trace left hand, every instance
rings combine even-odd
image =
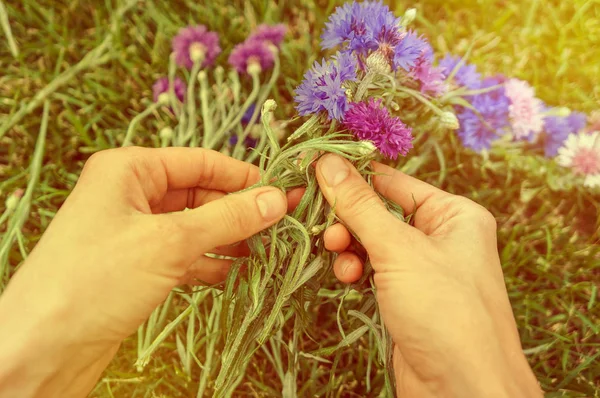
[[[206,257],[206,252],[234,256],[244,255],[244,245],[229,246],[247,238],[279,221],[286,214],[287,202],[284,193],[273,187],[256,188],[242,193],[228,194],[248,187],[258,181],[259,173],[256,167],[212,151],[186,148],[147,149],[131,147],[100,152],[89,159],[75,188],[31,254],[16,274],[0,299],[0,362],[0,396],[34,396],[53,397],[84,396],[89,392],[123,340],[137,329],[176,285],[198,279],[210,284],[225,280],[231,261]]]

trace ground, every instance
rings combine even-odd
[[[282,119],[293,114],[291,94],[308,66],[323,55],[318,50],[319,34],[328,15],[340,1],[299,0],[273,1],[250,0],[180,1],[139,1],[121,17],[116,10],[127,1],[25,0],[3,2],[19,53],[15,59],[3,35],[0,39],[0,196],[3,200],[16,189],[25,188],[32,173],[28,171],[41,123],[44,100],[49,100],[49,122],[40,180],[31,200],[31,210],[18,243],[2,261],[15,265],[33,247],[76,180],[85,159],[93,152],[118,145],[131,118],[145,108],[153,81],[165,72],[171,37],[181,25],[201,23],[220,33],[224,52],[245,38],[251,28],[262,21],[287,23],[291,29],[283,51],[284,73],[273,96],[280,105],[277,116]],[[547,396],[600,396],[600,309],[597,303],[600,280],[600,197],[580,187],[558,190],[544,177],[544,163],[532,158],[508,163],[498,158],[487,159],[453,145],[445,145],[437,156],[424,156],[425,161],[414,174],[451,192],[471,197],[492,211],[498,222],[499,246],[506,282],[526,354]],[[419,11],[416,25],[440,53],[448,51],[461,55],[474,43],[471,61],[487,74],[501,73],[530,81],[546,103],[589,113],[600,108],[600,52],[595,48],[600,41],[600,2],[593,0],[530,0],[424,0],[391,4],[399,14],[411,6]],[[198,368],[190,378],[182,370],[173,340],[156,355],[141,374],[132,366],[137,356],[134,339],[125,343],[93,396],[195,396]],[[336,379],[325,378],[318,372],[299,372],[297,383],[307,397],[328,390],[332,396],[367,395],[365,365],[341,358]],[[281,390],[281,381],[268,372],[270,365],[261,351],[239,389],[239,396],[271,396]],[[318,319],[333,341],[338,338],[334,315]],[[349,357],[369,348],[368,341],[360,341],[346,350]],[[379,391],[383,385],[381,376],[370,378],[370,391]],[[137,144],[153,145],[154,131],[146,130],[147,138]],[[8,227],[2,218],[1,232]],[[323,313],[334,304],[324,304]],[[112,30],[112,41],[105,41]]]

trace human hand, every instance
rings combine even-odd
[[[0,396],[86,396],[118,348],[121,341],[136,330],[176,285],[198,279],[212,284],[224,280],[232,261],[206,257],[207,252],[235,257],[246,255],[244,245],[230,246],[272,225],[286,215],[286,196],[277,188],[265,187],[229,195],[252,185],[259,180],[258,168],[215,152],[202,149],[176,148],[153,149],[124,148],[96,153],[88,160],[76,186],[29,257],[14,276],[0,300],[0,323],[10,326],[0,328]]]
[[[389,213],[381,200],[350,163],[335,155],[326,155],[317,163],[317,175],[321,189],[338,216],[354,233],[367,251],[375,273],[374,278],[380,311],[395,344],[394,360],[398,397],[538,397],[543,395],[524,356],[504,281],[498,254],[495,219],[487,210],[466,198],[449,194],[382,164],[374,163],[374,189],[410,213],[416,205],[414,228]],[[344,224],[336,224],[325,232],[326,249],[340,253],[334,264],[334,273],[343,282],[353,282],[361,278],[363,267],[360,258],[349,250],[351,236]]]

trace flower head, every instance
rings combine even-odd
[[[276,47],[280,47],[287,30],[286,24],[269,25],[265,24],[260,24],[255,30],[247,39],[247,41],[259,41],[276,46]]]
[[[346,93],[346,88],[342,85],[347,81],[355,81],[357,64],[355,57],[350,53],[337,53],[331,62],[323,60],[321,64],[317,61],[310,70],[306,72],[303,81],[296,91],[295,101],[298,103],[296,107],[300,114],[304,116],[324,111],[328,113],[330,119],[334,119],[341,120],[350,106]]]
[[[475,109],[475,111],[466,107],[458,116],[460,127],[457,133],[463,145],[464,146],[478,152],[490,148],[492,142],[499,138],[502,134],[504,129],[509,124],[508,119],[510,101],[506,96],[504,88],[498,87],[497,89],[486,93],[476,95],[469,98],[471,104]],[[490,78],[482,81],[482,87],[487,88],[499,84],[496,79]]]
[[[571,130],[566,118],[559,116],[549,116],[544,119],[544,127],[543,138],[545,155],[548,157],[555,157],[559,149],[572,131]]]
[[[169,89],[169,80],[166,76],[157,80],[152,87],[153,93],[153,99],[155,103],[160,101],[161,94],[168,93]],[[185,83],[178,77],[174,77],[173,86],[174,92],[179,101],[184,102],[186,92],[187,88]]]
[[[533,141],[542,130],[543,126],[543,120],[542,113],[543,105],[542,101],[535,97],[534,90],[527,82],[515,79],[510,79],[505,84],[506,94],[511,102],[509,113],[511,125],[516,139],[526,139]]]
[[[393,59],[393,65],[395,70],[401,68],[408,72],[412,70],[416,65],[419,59],[427,49],[427,42],[423,37],[419,37],[415,32],[411,31],[405,33],[400,41],[394,50]]]
[[[447,90],[447,87],[445,83],[445,79],[444,68],[440,67],[434,67],[428,56],[426,56],[427,52],[425,51],[420,57],[411,73],[414,78],[421,83],[421,91],[431,93],[435,95],[439,95]]]
[[[195,61],[200,62],[204,68],[213,64],[216,57],[220,54],[221,50],[217,33],[209,31],[203,24],[197,26],[191,26],[180,29],[178,33],[172,40],[172,47],[175,54],[177,64],[188,69],[192,68]]]
[[[227,62],[231,65],[241,74],[247,73],[246,74],[258,73],[272,67],[274,63],[274,55],[265,42],[259,41],[247,41],[237,45],[232,51]]]
[[[379,150],[384,155],[392,159],[396,159],[399,154],[405,156],[412,147],[412,131],[397,117],[391,116],[388,109],[382,106],[382,101],[370,98],[368,102],[355,103],[346,114],[343,123],[344,127],[350,130],[358,139],[362,140],[371,141]]]
[[[481,74],[477,72],[475,65],[464,63],[460,66],[457,66],[462,62],[462,58],[447,54],[440,62],[440,66],[444,68],[446,76],[448,76],[456,70],[454,77],[454,79],[458,85],[472,89],[477,89],[481,84]]]
[[[581,133],[569,135],[563,146],[558,151],[557,161],[561,166],[571,168],[575,173],[585,177],[584,185],[590,187],[600,187],[600,132],[592,133]]]
[[[344,43],[350,51],[354,51],[361,55],[365,55],[370,51],[375,50],[381,46],[386,51],[396,45],[400,38],[400,18],[396,17],[382,1],[366,1],[359,3],[355,1],[336,8],[335,12],[331,15],[322,35],[322,47],[326,49],[332,48]]]
[[[567,116],[567,122],[569,126],[571,132],[578,132],[584,129],[587,123],[587,115],[583,113],[579,112],[571,112],[569,116]]]

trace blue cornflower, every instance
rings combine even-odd
[[[459,68],[454,76],[454,79],[458,85],[466,87],[470,89],[476,89],[480,87],[481,83],[481,74],[477,72],[475,65],[463,63]],[[449,76],[461,62],[461,58],[448,54],[439,62],[440,66],[444,68],[447,76]]]
[[[558,151],[571,132],[571,129],[566,117],[556,116],[548,116],[544,118],[544,126],[543,139],[545,156],[549,157],[553,157],[557,155]]]
[[[250,121],[253,115],[256,108],[256,104],[252,103],[248,108],[244,114],[241,119],[241,124],[243,125],[247,125]],[[257,118],[257,122],[260,121],[261,113],[260,115],[260,111]]]
[[[336,8],[335,12],[331,15],[322,35],[322,47],[326,49],[333,48],[339,45],[345,44],[348,50],[364,55],[381,47],[386,53],[400,41],[400,18],[396,17],[382,1],[365,1],[360,3],[352,2]]]
[[[478,152],[490,148],[492,142],[499,138],[503,131],[501,131],[509,125],[508,117],[510,102],[503,87],[498,87],[497,89],[489,92],[469,97],[471,104],[475,109],[464,108],[458,115],[460,127],[457,133],[462,142],[463,146],[470,148]],[[498,85],[499,81],[495,79],[491,78],[483,81],[482,88],[487,88]]]
[[[321,65],[317,60],[311,69],[307,71],[301,84],[296,90],[295,102],[297,102],[296,109],[303,116],[320,112],[326,111],[330,119],[342,120],[343,116],[350,106],[346,94],[346,90],[343,85],[344,82],[357,80],[356,72],[357,64],[356,58],[350,53],[338,53],[334,56],[332,61],[327,61],[323,60]]]
[[[587,115],[583,113],[579,112],[571,112],[567,118],[567,122],[569,125],[570,131],[573,133],[579,132],[585,128],[587,124]]]
[[[415,33],[409,30],[395,47],[393,57],[393,65],[394,69],[401,68],[408,72],[412,70],[421,56],[424,56],[427,49],[427,44],[426,40]]]

